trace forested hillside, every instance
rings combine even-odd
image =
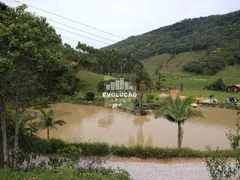
[[[141,35],[129,37],[129,38],[113,45],[109,46],[103,49],[115,49],[121,52],[132,53],[133,57],[139,60],[147,59],[151,57],[165,53],[176,54],[183,52],[204,50],[207,52],[205,57],[201,58],[199,62],[190,62],[184,65],[183,70],[201,74],[212,75],[223,69],[225,67],[229,65],[240,64],[240,11],[233,12],[223,15],[214,15],[206,17],[202,17],[191,19],[186,19],[169,26],[163,27]]]

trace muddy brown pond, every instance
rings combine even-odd
[[[177,124],[168,121],[162,118],[155,119],[153,114],[145,116],[138,116],[118,110],[110,109],[102,107],[78,105],[65,103],[54,104],[52,108],[55,112],[55,118],[64,120],[68,123],[61,127],[59,126],[55,129],[50,130],[50,136],[52,137],[61,139],[68,142],[93,142],[97,141],[102,142],[106,142],[112,144],[117,144],[134,145],[138,144],[143,145],[163,147],[176,147],[177,143]],[[235,133],[236,129],[237,115],[235,110],[215,108],[201,108],[205,118],[199,118],[188,120],[183,126],[184,130],[183,145],[185,147],[204,150],[207,146],[214,149],[218,147],[221,149],[225,149],[230,148],[228,139],[227,139],[225,134],[230,130]],[[46,138],[46,130],[42,130],[39,135]]]

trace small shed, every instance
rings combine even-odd
[[[228,91],[230,91],[240,93],[240,84],[234,84],[228,87]]]
[[[180,90],[178,89],[170,89],[170,96],[173,98],[180,97]]]

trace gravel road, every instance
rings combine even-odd
[[[173,163],[167,164],[155,163],[123,162],[116,162],[108,161],[106,162],[105,167],[119,168],[127,170],[130,174],[132,178],[132,179],[137,180],[210,180],[209,174],[204,163]]]
[[[201,160],[188,160],[184,159],[180,160],[175,160],[165,162],[165,161],[149,161],[134,158],[129,160],[129,158],[124,159],[120,158],[113,158],[105,162],[107,163],[102,166],[106,167],[125,169],[130,175],[133,180],[210,180],[209,173],[206,168],[206,164]],[[43,157],[43,156],[33,161],[40,163],[43,160],[48,161],[48,157]],[[80,166],[85,166],[85,160],[81,160]]]

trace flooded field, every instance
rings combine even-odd
[[[68,123],[61,127],[59,126],[55,129],[50,130],[50,137],[59,138],[65,141],[72,142],[89,141],[91,142],[96,141],[105,142],[113,144],[119,144],[132,145],[136,144],[147,145],[162,147],[176,147],[177,143],[177,125],[161,118],[155,119],[153,114],[146,116],[136,116],[132,114],[102,107],[78,105],[66,103],[61,103],[53,105],[53,109],[55,112],[55,118],[64,120]],[[236,111],[227,109],[213,108],[201,108],[205,117],[202,119],[193,119],[186,122],[183,126],[184,130],[183,147],[187,147],[204,150],[208,146],[212,148],[217,148],[224,149],[231,148],[225,134],[229,131],[227,130],[235,131],[237,119]],[[38,133],[42,137],[46,137],[47,133],[45,129]]]

